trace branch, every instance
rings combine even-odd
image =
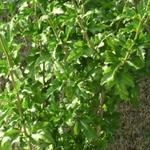
[[[9,67],[10,75],[14,89],[15,89],[17,100],[17,108],[22,122],[24,122],[23,110],[22,106],[22,102],[20,97],[19,94],[17,87],[17,86],[14,76],[15,72],[14,74],[13,66],[14,66],[12,57],[10,56],[7,48],[5,40],[1,34],[0,35],[0,47],[3,51],[7,59],[7,60]],[[26,130],[26,126],[25,124],[23,125],[24,133],[26,136],[26,137],[30,137],[29,136]],[[29,149],[32,150],[32,147],[29,141]]]

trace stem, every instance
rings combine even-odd
[[[59,38],[59,34],[57,28],[56,28],[52,19],[53,18],[49,18],[48,22],[55,36],[56,40],[60,45],[62,49],[66,52],[69,50],[64,46],[63,40],[62,42],[61,38]],[[44,15],[48,15],[47,14],[43,7],[42,6],[41,4],[39,7],[41,11]]]
[[[43,74],[42,72],[43,76],[43,85],[45,86],[46,81],[45,80],[45,63],[44,61],[42,65],[43,67]]]
[[[53,22],[51,18],[49,18],[48,22],[50,25],[55,36],[57,41],[60,42],[61,42],[59,38],[59,35],[56,28],[55,27]],[[40,8],[42,13],[45,15],[47,14],[43,7],[40,5],[39,8]]]
[[[78,16],[77,18],[78,22],[79,25],[83,33],[83,36],[87,42],[88,45],[90,49],[94,50],[95,51],[94,43],[91,41],[87,31],[84,26],[83,22],[86,22],[83,20],[84,19]],[[78,9],[78,7],[76,3],[76,0],[72,0],[73,4],[76,9],[77,11]],[[81,11],[84,12],[84,10]],[[83,8],[84,8],[84,7],[83,6]]]
[[[128,2],[128,0],[125,0],[124,3],[123,9],[122,12],[123,14],[127,6]]]
[[[13,64],[12,59],[9,54],[5,44],[4,44],[2,36],[0,34],[0,45],[7,59],[9,66],[10,74],[10,78],[11,76],[13,86],[16,92],[17,97],[18,101],[18,107],[17,105],[19,113],[22,118],[23,114],[22,116],[21,104],[21,100],[17,91],[16,84],[14,77],[13,68]]]
[[[4,53],[7,59],[8,65],[9,65],[10,75],[14,89],[15,89],[17,100],[17,108],[22,122],[24,122],[24,119],[22,106],[22,102],[20,97],[19,94],[17,87],[17,86],[14,76],[15,72],[14,74],[13,66],[14,66],[12,57],[10,56],[8,50],[4,41],[6,40],[2,37],[1,33],[0,35],[0,46]],[[27,138],[28,136],[28,132],[27,134],[25,123],[23,126],[24,133],[26,136]],[[32,150],[32,147],[29,141],[29,149]]]

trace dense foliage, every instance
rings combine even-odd
[[[1,0],[0,3],[0,99],[0,140],[1,145],[0,149],[5,150],[17,149],[18,150],[26,149],[55,150],[99,150],[106,149],[107,144],[115,132],[119,125],[119,114],[116,110],[117,104],[124,100],[129,101],[135,105],[138,105],[139,93],[138,83],[143,76],[149,76],[149,63],[150,53],[148,52],[150,44],[149,22],[150,10],[150,0],[57,0]]]

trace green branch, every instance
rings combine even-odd
[[[83,35],[84,39],[86,40],[89,47],[91,49],[95,51],[94,43],[91,41],[89,36],[87,30],[86,30],[83,22],[86,22],[83,20],[84,19],[78,16],[77,19],[80,29],[81,28]],[[72,0],[73,4],[76,9],[77,11],[78,9],[78,7],[76,3],[76,0]]]
[[[17,87],[17,86],[14,75],[15,74],[13,69],[13,65],[14,66],[12,57],[11,57],[7,48],[6,43],[4,38],[0,33],[0,47],[3,51],[7,60],[9,67],[10,75],[14,89],[15,89],[17,100],[17,108],[22,122],[24,122],[23,110],[22,106],[22,102],[20,97],[19,94]],[[29,136],[26,129],[26,125],[24,123],[23,127],[25,136],[28,137],[29,137]],[[29,141],[29,149],[32,150],[32,147]]]

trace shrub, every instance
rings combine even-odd
[[[139,98],[139,88],[138,83],[141,78],[149,75],[149,48],[150,36],[149,32],[150,0],[142,0],[138,1],[130,0],[94,0],[87,0],[83,1],[79,0],[19,0],[1,0],[0,5],[0,29],[1,33],[0,40],[0,76],[0,99],[1,103],[0,122],[0,133],[1,149],[30,149],[79,150],[99,150],[106,149],[107,144],[115,132],[119,125],[119,114],[116,110],[117,104],[124,100],[129,101],[137,107]]]

